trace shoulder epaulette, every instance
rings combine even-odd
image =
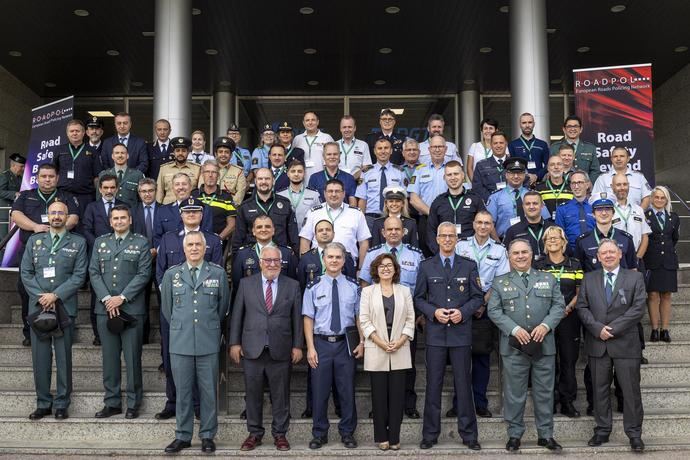
[[[425,163],[421,163],[414,169],[418,170],[424,167],[426,167],[426,164]]]
[[[373,163],[372,165],[366,165],[361,168],[361,171],[364,173],[368,172],[370,170],[374,167]]]
[[[164,166],[174,163],[175,163],[175,160],[171,160],[173,161],[166,162],[161,165],[161,169]],[[109,169],[113,169],[115,168],[111,168]]]
[[[253,246],[253,244],[247,244],[249,245],[244,245],[239,248],[238,251],[240,251],[248,248],[252,248]]]
[[[576,241],[578,241],[588,236],[592,233],[592,230],[591,230],[589,231],[588,231],[579,235],[576,239]]]
[[[632,238],[632,235],[629,233],[625,231],[620,229],[616,229],[616,233],[620,233],[629,237]]]
[[[306,285],[306,289],[307,287],[308,289],[319,283],[320,279],[320,276],[318,276],[316,277]]]
[[[348,207],[352,209],[356,209],[357,211],[361,211],[361,209],[359,207],[348,204]]]
[[[355,278],[349,276],[345,276],[347,280],[351,282],[359,287],[359,284]]]
[[[223,270],[223,269],[224,268],[219,265],[213,262],[209,261],[207,261],[208,264],[213,267]]]
[[[460,258],[465,260],[476,264],[476,261],[474,259],[461,255],[459,255]]]
[[[415,246],[412,246],[414,245],[408,243],[408,244],[403,245],[407,248],[415,252],[422,253],[422,250]]]
[[[318,193],[320,192],[318,190],[311,186],[307,186],[306,188],[305,186],[305,191],[308,190]]]
[[[310,210],[313,211],[317,210],[322,209],[324,205],[322,204],[318,204],[316,205],[311,207]]]
[[[289,251],[290,253],[294,253],[293,249],[291,247],[283,245],[277,244],[276,243],[276,247],[278,247],[280,249],[285,249]]]
[[[369,248],[367,252],[371,252],[375,250],[381,249],[383,247],[383,243],[382,243],[375,246]]]

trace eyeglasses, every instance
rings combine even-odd
[[[139,193],[146,194],[151,194],[155,193],[156,190],[154,189],[141,189],[140,188]]]
[[[547,237],[545,240],[548,242],[556,242],[563,241],[561,237],[557,236],[553,237]]]
[[[442,145],[437,145],[433,146],[429,146],[430,151],[431,149],[440,150],[444,148],[446,146]]]
[[[394,265],[392,264],[382,264],[380,265],[379,266],[379,270],[392,270],[394,269]]]
[[[48,214],[51,216],[64,216],[68,214],[64,211],[50,211]]]
[[[440,234],[442,235],[438,235],[438,238],[443,240],[444,239],[453,239],[457,238],[457,235],[455,234]]]
[[[586,182],[584,181],[572,181],[570,182],[571,186],[581,186],[586,184]]]
[[[264,262],[264,264],[269,265],[278,265],[281,263],[281,259],[277,258],[261,258],[260,260]]]
[[[391,117],[383,117],[379,119],[384,122],[391,122],[395,121],[395,119]]]
[[[580,125],[566,125],[565,128],[568,129],[579,129],[580,127]]]

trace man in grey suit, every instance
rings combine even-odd
[[[298,282],[281,274],[281,253],[279,248],[265,245],[260,252],[260,273],[241,279],[231,315],[229,341],[231,359],[238,365],[243,356],[246,398],[246,412],[249,435],[241,446],[241,451],[250,451],[260,445],[265,432],[262,422],[264,377],[268,379],[272,404],[272,424],[271,429],[276,448],[280,451],[290,450],[286,435],[289,425],[289,384],[291,363],[295,364],[301,360],[303,343],[302,298]]]
[[[217,449],[213,440],[217,432],[217,391],[219,354],[221,341],[221,324],[227,313],[230,300],[230,292],[226,273],[220,266],[204,260],[206,242],[203,232],[191,231],[182,239],[186,262],[167,269],[161,284],[161,312],[170,325],[169,347],[172,372],[176,386],[176,420],[177,424],[175,440],[165,448],[165,453],[176,453],[191,446],[194,423],[194,415],[192,389],[196,381],[198,385],[200,400],[200,421],[199,436],[202,440],[202,453],[212,453]]]
[[[616,372],[624,400],[623,420],[625,433],[629,437],[631,449],[636,452],[642,452],[645,446],[641,438],[643,415],[640,385],[641,346],[637,325],[644,314],[646,302],[645,282],[640,272],[620,268],[622,252],[614,240],[602,239],[599,245],[597,256],[603,268],[586,274],[581,284],[576,307],[579,316],[587,332],[585,336],[585,349],[589,357],[593,388],[595,427],[593,437],[588,441],[588,446],[599,446],[608,441],[612,426],[612,413],[610,395],[612,367]]]

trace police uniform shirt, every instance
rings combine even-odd
[[[323,248],[319,247],[315,247],[301,255],[297,268],[297,276],[301,289],[304,290],[307,284],[315,280],[320,276],[325,273],[325,265],[323,259]],[[342,271],[342,273],[351,278],[356,278],[356,269],[354,259],[348,251],[345,257],[345,262]]]
[[[170,144],[170,139],[163,141],[157,140],[147,146],[149,154],[149,168],[147,176],[157,180],[161,165],[173,160],[173,149]]]
[[[560,287],[561,292],[564,296],[565,304],[568,305],[576,295],[577,289],[580,285],[584,275],[580,263],[577,259],[566,256],[562,262],[558,263],[552,262],[548,256],[533,264],[536,270],[544,271],[552,274],[555,278]]]
[[[555,220],[556,212],[556,208],[564,204],[573,199],[573,194],[568,184],[568,180],[564,177],[563,183],[559,186],[554,185],[549,179],[542,182],[537,183],[535,187],[535,191],[539,192],[542,198],[542,200],[549,212],[552,220]]]
[[[48,208],[54,201],[58,200],[66,203],[68,210],[68,215],[75,215],[79,216],[79,209],[77,201],[71,193],[58,189],[49,194],[44,195],[38,188],[23,191],[12,205],[12,211],[19,211],[35,223],[49,225]],[[24,245],[34,232],[28,230],[20,229],[20,240]]]
[[[364,166],[372,164],[371,155],[369,149],[369,147],[366,142],[353,138],[351,143],[346,143],[343,138],[337,141],[340,149],[340,158],[339,169],[340,169],[350,174],[354,174]]]
[[[289,164],[293,159],[298,160],[304,164],[304,152],[301,148],[295,147],[294,143],[286,146],[285,165]]]
[[[270,147],[264,146],[259,147],[255,148],[251,156],[251,171],[261,168],[270,168],[270,164],[269,157]]]
[[[122,181],[118,181],[118,190],[115,199],[125,202],[132,210],[140,200],[138,193],[138,184],[140,180],[144,178],[144,174],[140,171],[134,168],[124,167],[126,168],[122,168],[123,173],[122,177]],[[116,177],[119,177],[117,173],[121,169],[117,167],[115,167],[102,171],[99,175],[99,179],[105,175],[112,175]],[[97,187],[96,194],[96,200],[101,198],[100,190]]]
[[[645,268],[649,270],[663,269],[670,270],[678,270],[678,256],[675,246],[679,239],[679,234],[680,220],[678,215],[674,212],[663,211],[663,216],[658,216],[656,212],[662,212],[650,207],[645,213],[648,224],[653,231],[649,236],[649,244],[644,257]],[[676,276],[675,273],[671,276]]]
[[[508,146],[511,157],[520,157],[527,160],[527,167],[528,173],[537,175],[538,180],[541,180],[547,172],[547,165],[550,154],[550,150],[548,144],[543,140],[533,137],[528,140],[522,136],[510,142]]]
[[[573,199],[557,208],[556,213],[555,223],[564,230],[567,238],[570,249],[574,250],[577,238],[582,234],[581,227],[586,227],[589,231],[595,226],[596,222],[593,216],[591,204],[587,200],[579,201],[573,197]],[[581,222],[582,214],[585,220]]]
[[[53,164],[58,168],[58,187],[74,194],[78,194],[82,195],[95,193],[94,177],[97,178],[102,168],[100,160],[97,154],[83,142],[79,147],[75,148],[72,144],[62,145],[57,148],[54,154]]]
[[[318,130],[315,136],[307,136],[306,131],[296,136],[293,141],[293,146],[302,149],[305,153],[304,161],[306,166],[305,173],[305,182],[308,182],[311,175],[323,169],[323,148],[326,143],[333,142],[333,138],[328,134]]]
[[[263,247],[258,243],[242,246],[233,256],[232,265],[232,279],[233,285],[236,289],[241,279],[252,275],[261,271],[259,263],[260,253]],[[297,279],[297,259],[293,251],[289,247],[270,243],[270,246],[277,247],[281,253],[281,274],[293,279]]]
[[[403,184],[406,189],[410,183],[413,176],[418,167],[422,165],[419,161],[413,165],[406,162],[399,167],[403,173]]]
[[[395,256],[397,261],[400,266],[400,283],[410,288],[413,293],[420,265],[424,258],[420,249],[408,244],[401,244],[396,247],[391,246],[386,243],[369,248],[361,267],[359,278],[369,284],[373,283],[372,277],[370,271],[371,264],[376,257],[381,254],[393,254],[392,250],[395,249]]]
[[[457,150],[457,146],[453,142],[446,141],[446,145],[447,149],[444,159],[444,164],[450,161],[458,161],[463,166],[463,161]],[[419,160],[422,163],[427,165],[432,163],[429,147],[430,144],[428,138],[427,140],[419,144],[420,153]]]
[[[585,273],[587,273],[601,268],[601,264],[597,257],[599,243],[602,239],[607,238],[614,240],[622,252],[623,257],[620,262],[620,267],[628,269],[637,269],[637,258],[633,242],[631,236],[627,232],[611,227],[607,235],[602,234],[596,225],[592,230],[578,237],[575,248],[574,255],[581,263]]]
[[[647,222],[643,210],[639,205],[631,203],[629,198],[628,202],[623,206],[618,203],[614,203],[614,215],[612,221],[612,225],[616,228],[625,231],[631,235],[634,244],[635,252],[639,249],[642,237],[642,235],[651,233],[651,229]]]
[[[482,245],[478,243],[475,236],[465,239],[460,240],[456,245],[456,254],[474,260],[477,266],[483,292],[488,292],[492,285],[494,277],[510,272],[510,268],[506,250],[504,246],[490,238]]]
[[[212,212],[213,220],[213,232],[219,234],[227,227],[227,218],[236,216],[237,212],[231,197],[229,193],[222,191],[210,194],[207,194],[202,188],[194,191],[191,196],[198,199],[206,205],[209,206]]]
[[[156,201],[162,204],[169,204],[177,200],[176,199],[173,188],[173,177],[178,173],[182,172],[187,174],[190,178],[192,188],[195,188],[199,181],[201,167],[195,163],[187,161],[182,166],[178,165],[174,160],[161,166],[157,180],[157,184]]]
[[[260,200],[257,192],[252,197],[245,200],[237,210],[236,228],[233,234],[232,243],[233,251],[239,249],[240,246],[256,242],[251,230],[255,219],[261,215],[267,215],[271,218],[275,231],[274,239],[276,243],[297,249],[299,242],[296,220],[289,200],[282,196],[274,194],[266,201]]]
[[[356,198],[366,200],[366,213],[376,214],[380,215],[381,211],[381,205],[380,200],[382,191],[380,182],[381,178],[382,168],[385,168],[386,188],[395,185],[403,187],[403,173],[389,161],[384,167],[380,163],[376,163],[372,168],[368,170],[361,176],[362,180],[356,191]]]
[[[525,219],[521,219],[521,221],[508,228],[503,239],[503,244],[508,248],[512,241],[519,238],[527,240],[529,242],[533,252],[533,257],[535,261],[539,260],[544,257],[545,251],[543,237],[544,231],[555,224],[551,221],[542,219],[537,223],[530,223]]]
[[[306,221],[299,235],[300,237],[312,241],[312,245],[316,246],[315,233],[315,225],[322,220],[328,220],[332,222],[334,230],[334,237],[333,241],[343,244],[348,252],[357,260],[358,256],[357,242],[369,239],[371,235],[364,216],[359,209],[342,203],[340,207],[336,209],[332,209],[326,202],[313,208],[307,214]]]
[[[517,207],[522,205],[518,203],[513,192],[517,189],[506,187],[491,194],[487,204],[487,209],[491,214],[494,220],[497,234],[502,237],[511,225],[517,224],[520,220],[518,213],[522,214],[522,210]],[[541,217],[548,220],[551,216],[546,207],[542,207],[541,212]],[[520,200],[528,190],[524,187],[518,188]]]
[[[472,184],[472,189],[482,197],[486,201],[493,192],[506,188],[505,169],[504,170],[505,163],[508,159],[507,155],[502,158],[492,156],[485,160],[480,161],[475,168]]]
[[[425,204],[430,205],[436,197],[448,191],[448,187],[444,179],[445,167],[445,163],[437,168],[431,163],[424,163],[417,167],[407,187],[408,194],[413,193],[417,194]]]
[[[355,196],[357,188],[357,184],[353,176],[349,173],[339,169],[333,177],[329,175],[326,169],[324,169],[320,172],[315,173],[309,178],[308,187],[318,191],[320,199],[323,203],[325,200],[325,187],[328,180],[337,179],[341,181],[344,186],[345,196],[344,200],[347,202],[349,198]]]
[[[314,320],[314,335],[343,335],[346,328],[356,325],[356,318],[359,314],[360,289],[355,280],[340,274],[333,279],[329,274],[325,274],[308,285],[303,295],[302,314]],[[332,296],[333,283],[337,283],[341,329],[337,331],[331,330],[332,310],[333,303]]]
[[[239,206],[244,199],[247,188],[247,182],[241,166],[230,164],[225,167],[219,165],[219,175],[218,184],[221,190],[230,194],[235,205]],[[203,186],[203,175],[200,175],[199,187]]]
[[[626,175],[629,184],[628,201],[633,204],[640,205],[643,199],[651,195],[652,190],[646,178],[642,173],[628,169]],[[615,199],[615,194],[611,186],[613,178],[616,174],[616,170],[612,170],[599,176],[593,186],[590,198],[590,203],[592,203],[601,197],[601,193],[606,193],[610,199]]]
[[[277,192],[277,194],[290,200],[291,206],[296,218],[298,230],[301,231],[304,225],[308,211],[313,207],[319,205],[322,201],[319,192],[302,184],[301,192],[293,192],[289,186]]]
[[[245,177],[249,174],[251,166],[251,159],[252,155],[247,149],[240,147],[236,147],[231,156],[230,163],[239,167],[242,169]]]
[[[454,196],[447,192],[440,195],[431,203],[427,227],[427,235],[421,235],[427,238],[427,242],[432,250],[437,251],[438,247],[436,240],[436,233],[438,225],[443,222],[451,222],[455,224],[457,233],[459,237],[468,237],[474,235],[473,221],[477,212],[485,209],[482,199],[475,193],[471,190],[463,190],[462,194]]]
[[[195,163],[201,166],[208,160],[215,160],[214,156],[204,151],[199,152],[191,152],[188,154],[187,161]]]

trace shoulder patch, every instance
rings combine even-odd
[[[417,176],[415,175],[414,175],[410,178],[409,183],[411,185],[415,184]]]
[[[318,276],[313,279],[313,280],[309,282],[306,286],[307,289],[311,288],[317,284],[318,284],[320,280],[320,276]]]
[[[370,252],[381,249],[383,247],[383,243],[369,248],[367,252]]]
[[[405,244],[405,247],[410,250],[421,254],[422,252],[422,250],[410,244]]]
[[[354,284],[359,288],[359,284],[356,279],[349,276],[346,276],[346,279]]]
[[[323,208],[324,206],[323,204],[319,204],[311,207],[311,211],[315,211]]]

